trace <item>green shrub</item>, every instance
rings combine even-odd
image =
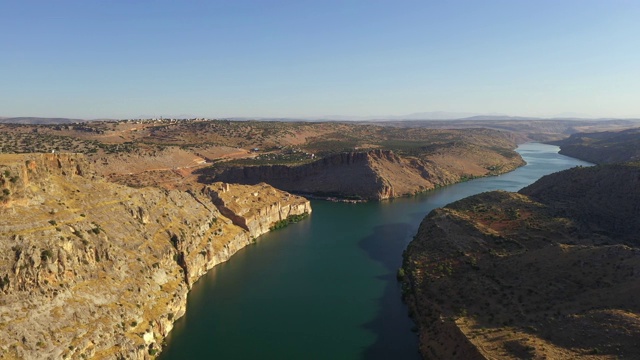
[[[10,285],[10,278],[9,280],[8,275],[5,275],[4,278],[0,278],[0,289],[4,289],[4,287]]]
[[[52,258],[53,258],[53,254],[50,249],[46,249],[41,252],[41,259],[42,261],[46,261]]]
[[[306,212],[302,213],[304,214],[296,215],[291,215],[289,216],[285,219],[278,221],[271,226],[269,230],[274,230],[278,229],[283,228],[292,223],[296,223],[309,216],[307,215],[310,215]]]

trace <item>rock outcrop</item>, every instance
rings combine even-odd
[[[284,193],[264,183],[253,186],[249,185],[242,185],[217,182],[205,188],[205,195],[208,195],[224,216],[232,220],[234,224],[248,231],[250,235],[255,238],[270,231],[271,226],[281,221],[286,221],[289,217],[299,215],[312,213],[309,202],[292,202],[291,199],[299,197]],[[266,204],[261,206],[258,204]]]
[[[163,339],[173,327],[173,322],[184,314],[187,294],[192,284],[210,268],[227,259],[284,216],[311,212],[308,200],[262,185],[239,189],[235,196],[251,196],[252,201],[234,202],[232,220],[220,212],[213,201],[225,184],[186,191],[171,191],[152,188],[135,189],[106,182],[96,176],[83,156],[70,154],[4,155],[0,156],[0,323],[0,359],[22,358],[39,359],[121,358],[132,359],[150,359],[161,350]],[[234,222],[245,222],[247,227],[237,226]]]
[[[640,301],[636,298],[640,290],[640,242],[637,235],[640,229],[640,166],[628,164],[573,169],[547,176],[517,193],[491,192],[470,197],[433,211],[423,221],[417,234],[405,252],[402,273],[405,298],[419,330],[421,352],[425,358],[504,359],[539,358],[572,359],[577,357],[634,359],[640,357],[637,339],[640,334]]]
[[[247,166],[223,166],[216,168],[207,180],[246,184],[256,184],[264,182],[283,190],[319,196],[333,196],[351,199],[379,200],[415,194],[475,177],[494,175],[510,171],[525,164],[522,158],[511,150],[496,151],[470,144],[451,144],[447,146],[439,146],[436,151],[420,150],[425,153],[418,156],[401,156],[389,150],[374,150],[344,153],[329,156],[308,164],[295,166],[279,165]]]

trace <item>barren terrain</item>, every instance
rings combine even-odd
[[[640,355],[637,339],[640,334],[640,302],[636,296],[640,291],[640,242],[637,235],[640,230],[640,182],[640,165],[626,164],[573,169],[547,176],[518,193],[492,192],[470,197],[433,211],[423,222],[418,233],[406,251],[403,271],[405,296],[420,332],[420,349],[425,358],[540,358],[569,359],[578,357],[637,359]]]
[[[136,187],[155,186],[170,189],[184,189],[193,183],[223,181],[254,184],[264,181],[282,189],[320,196],[326,195],[360,199],[379,199],[408,195],[476,177],[498,174],[512,170],[524,163],[513,150],[518,142],[560,139],[577,132],[599,129],[621,129],[631,127],[636,123],[628,120],[605,121],[535,120],[519,121],[505,120],[405,121],[375,123],[307,122],[148,119],[142,120],[98,121],[38,125],[30,124],[0,124],[0,153],[59,152],[86,153],[98,173],[115,182]],[[335,164],[344,154],[364,161],[353,164]],[[295,173],[298,179],[293,185],[291,175]],[[390,155],[377,156],[376,150]],[[359,184],[370,184],[361,189]]]

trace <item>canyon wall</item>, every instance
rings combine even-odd
[[[151,359],[162,350],[162,340],[185,311],[187,294],[193,283],[210,268],[225,260],[268,230],[272,224],[287,217],[312,212],[308,201],[264,185],[234,189],[222,184],[186,191],[170,191],[153,188],[135,189],[106,182],[97,177],[83,156],[70,154],[45,154],[9,155],[1,154],[0,162],[0,359],[26,358],[35,359],[76,359],[92,357],[102,359]],[[240,201],[224,208],[226,216],[219,211],[213,200],[223,197],[231,199],[245,198],[248,193],[252,201]],[[249,226],[237,226],[242,220]]]
[[[246,166],[224,166],[216,167],[206,176],[202,176],[206,182],[219,181],[232,183],[253,184],[264,182],[282,190],[324,196],[335,196],[345,198],[378,200],[415,194],[441,186],[449,185],[469,178],[501,174],[512,170],[525,164],[522,158],[514,151],[507,149],[498,151],[468,144],[456,144],[448,147],[441,146],[437,151],[410,156],[397,154],[389,150],[374,150],[344,153],[329,156],[308,164],[294,166],[280,165]]]

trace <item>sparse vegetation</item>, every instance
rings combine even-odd
[[[41,255],[41,260],[44,261],[48,261],[53,258],[53,254],[51,250],[49,249],[44,249],[46,250],[42,250]]]
[[[10,280],[7,274],[6,276],[6,273],[4,277],[0,277],[0,290],[3,290],[10,285]]]
[[[270,227],[270,230],[274,230],[283,228],[287,226],[292,223],[296,223],[309,216],[309,214],[305,212],[305,213],[298,215],[291,215],[286,218],[287,219],[280,220],[274,224]]]

